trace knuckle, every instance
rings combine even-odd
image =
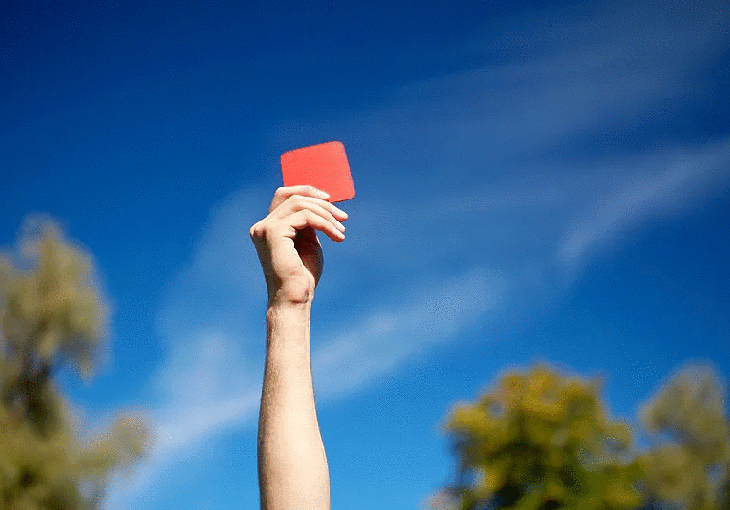
[[[260,236],[259,227],[259,223],[261,222],[256,223],[250,227],[249,233],[252,238],[258,237]]]
[[[288,199],[299,208],[306,208],[306,204],[308,203],[307,197],[301,195],[295,194]]]

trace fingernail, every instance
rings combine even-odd
[[[336,220],[335,219],[335,224],[340,231],[344,232],[345,230],[345,226],[340,222]]]
[[[330,195],[327,193],[321,190],[317,190],[316,196],[326,199],[330,198]]]

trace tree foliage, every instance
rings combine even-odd
[[[108,475],[117,466],[128,467],[148,451],[153,441],[150,424],[140,415],[129,412],[120,412],[105,431],[82,443],[78,436],[79,421],[68,400],[59,392],[52,377],[62,366],[68,365],[88,384],[100,362],[99,354],[104,352],[109,311],[95,278],[96,273],[90,256],[70,243],[52,222],[31,219],[25,225],[19,242],[21,255],[5,255],[0,261],[0,510],[68,510],[96,508],[102,499]],[[81,487],[91,487],[90,494]]]
[[[656,396],[642,406],[641,421],[646,430],[653,435],[661,435],[668,439],[640,457],[644,478],[644,487],[648,501],[663,501],[687,510],[716,510],[722,504],[723,488],[727,483],[730,454],[730,430],[726,413],[723,387],[713,370],[707,366],[690,364],[670,379]]]
[[[657,395],[642,407],[641,423],[656,442],[648,451],[638,452],[634,444],[634,432],[626,422],[609,419],[600,396],[600,381],[566,376],[546,365],[538,365],[528,371],[506,373],[474,402],[458,402],[452,407],[439,431],[452,437],[452,450],[459,462],[457,480],[428,500],[426,506],[433,509],[475,510],[505,508],[532,510],[555,510],[561,507],[590,510],[671,507],[686,510],[727,510],[728,468],[730,440],[722,388],[711,367],[688,365],[668,382]]]

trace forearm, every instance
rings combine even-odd
[[[330,487],[328,466],[317,420],[311,373],[309,337],[309,307],[270,306],[267,312],[267,352],[258,433],[258,467],[262,510],[330,510]]]

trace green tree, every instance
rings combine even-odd
[[[639,456],[644,475],[643,482],[644,491],[649,502],[662,501],[686,510],[719,510],[727,486],[728,466],[730,459],[730,430],[727,419],[723,386],[713,369],[709,365],[687,364],[665,384],[656,396],[642,406],[640,418],[643,426],[651,434],[658,437],[660,442],[646,453]]]
[[[107,339],[108,307],[95,279],[96,273],[91,257],[64,238],[59,228],[49,221],[31,219],[25,223],[19,242],[19,253],[0,256],[0,510],[83,510],[97,508],[102,499],[111,470],[117,467],[128,468],[147,453],[153,442],[150,423],[140,414],[120,412],[106,430],[82,444],[78,434],[80,423],[69,402],[54,385],[53,375],[64,365],[71,367],[87,386],[98,367]]]
[[[440,431],[454,436],[453,451],[460,460],[458,482],[445,489],[441,497],[452,502],[451,507],[461,510],[475,510],[492,506],[509,508],[553,510],[564,506],[589,510],[601,508],[620,509],[635,508],[641,500],[634,486],[639,474],[638,465],[623,459],[631,446],[632,436],[628,423],[608,419],[599,400],[600,383],[561,375],[543,364],[526,373],[518,372],[505,374],[496,386],[482,395],[476,403],[460,402],[453,407]]]
[[[525,372],[505,373],[495,387],[484,392],[475,403],[457,402],[439,428],[441,432],[452,437],[452,450],[459,461],[457,480],[428,501],[427,507],[437,509],[480,510],[487,508],[509,508],[551,510],[563,507],[579,509],[626,509],[664,506],[690,510],[727,510],[729,432],[722,388],[712,369],[706,366],[688,365],[669,381],[656,396],[642,407],[641,423],[656,438],[655,445],[642,454],[635,450],[632,430],[626,422],[609,420],[600,397],[600,382],[564,376],[544,364]]]

